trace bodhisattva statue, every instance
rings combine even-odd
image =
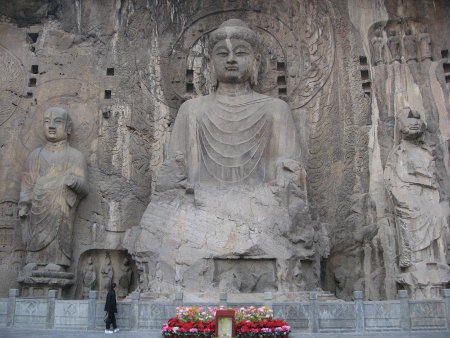
[[[100,288],[101,294],[100,294],[102,298],[105,297],[109,290],[110,290],[113,279],[114,272],[113,268],[111,264],[111,259],[109,254],[107,253],[105,256],[104,262],[102,266],[100,271],[101,275],[101,283]]]
[[[89,256],[87,263],[87,264],[83,270],[82,277],[83,290],[82,294],[83,298],[88,298],[90,290],[94,290],[94,288],[96,284],[97,274],[96,269],[94,265],[94,261],[92,256]]]
[[[25,224],[24,237],[27,253],[26,261],[27,265],[24,270],[64,271],[71,263],[72,239],[72,230],[77,206],[80,200],[88,194],[87,169],[86,162],[82,153],[69,145],[68,138],[72,130],[72,122],[69,114],[65,109],[53,107],[47,110],[44,114],[43,122],[45,137],[47,141],[45,145],[34,150],[27,158],[22,179],[19,206],[19,217],[23,219]]]
[[[424,142],[423,137],[426,127],[424,116],[418,112],[405,107],[398,115],[398,125],[401,135],[400,144],[392,151],[388,157],[384,174],[385,184],[393,204],[397,234],[400,274],[397,281],[411,292],[412,297],[417,299],[435,297],[440,297],[440,289],[450,281],[450,268],[447,264],[447,251],[449,228],[447,220],[448,212],[448,202],[441,201],[436,173],[435,158],[431,148]]]
[[[143,217],[140,225],[127,233],[124,244],[130,252],[140,254],[144,252],[159,262],[162,274],[160,284],[152,287],[169,293],[181,288],[187,291],[199,291],[201,285],[209,285],[209,291],[216,291],[225,285],[230,292],[297,291],[299,284],[294,279],[300,277],[281,273],[295,267],[297,260],[308,260],[318,270],[316,258],[327,253],[325,230],[311,225],[306,195],[306,174],[300,162],[299,140],[292,114],[288,105],[282,100],[257,93],[252,89],[257,82],[260,58],[257,34],[241,20],[230,19],[209,35],[211,77],[216,86],[215,92],[186,102],[180,107],[172,132],[167,159],[160,170],[156,185],[156,192]],[[250,259],[252,268],[267,273],[256,273],[249,280],[245,269]],[[230,276],[243,281],[234,290],[232,281],[225,280]],[[205,260],[211,260],[213,264],[205,264]]]

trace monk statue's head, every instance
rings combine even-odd
[[[65,109],[57,107],[51,107],[45,111],[43,121],[44,127],[44,131],[46,139],[51,142],[56,142],[66,140],[72,129],[72,122],[69,113]]]
[[[413,110],[409,107],[405,107],[398,115],[398,125],[402,138],[411,140],[416,139],[422,135],[426,129],[426,123],[423,115],[417,111]]]
[[[231,19],[224,22],[215,30],[210,35],[209,43],[210,51],[211,70],[213,81],[218,86],[221,82],[228,83],[243,83],[248,81],[252,86],[257,84],[260,59],[259,46],[256,32],[249,28],[247,24],[241,20],[237,19]]]

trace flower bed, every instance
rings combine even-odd
[[[214,337],[216,323],[215,322],[215,316],[216,312],[219,308],[191,307],[177,307],[177,314],[162,326],[162,336],[169,337],[175,338],[180,337]],[[252,306],[247,308],[234,309],[235,313],[236,331],[236,338],[253,337],[288,337],[290,331],[290,327],[285,321],[278,319],[273,319],[273,312],[267,307],[256,307]]]

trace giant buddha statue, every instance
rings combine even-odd
[[[153,198],[143,216],[140,226],[130,230],[125,237],[124,246],[134,255],[147,257],[149,268],[139,268],[149,275],[141,279],[149,285],[140,285],[140,290],[158,290],[169,293],[174,291],[201,292],[214,291],[233,292],[296,291],[318,287],[320,257],[328,253],[326,230],[318,223],[310,220],[306,190],[306,173],[302,166],[298,135],[290,108],[284,101],[255,92],[254,87],[257,83],[261,57],[257,34],[243,21],[231,18],[209,35],[211,77],[215,85],[215,91],[211,94],[186,101],[180,108],[173,127],[167,158],[160,169]]]

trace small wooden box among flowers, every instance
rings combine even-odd
[[[186,337],[192,338],[197,337],[201,337],[216,338],[216,328],[217,322],[216,313],[224,313],[224,310],[229,313],[230,309],[234,311],[234,330],[236,338],[259,337],[288,337],[291,330],[290,326],[284,321],[280,319],[273,319],[273,313],[271,309],[265,306],[261,307],[250,306],[233,309],[202,307],[177,307],[176,312],[176,317],[170,318],[167,323],[162,324],[162,333],[163,337],[177,338]]]

